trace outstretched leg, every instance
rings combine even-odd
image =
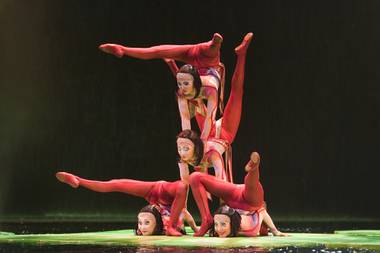
[[[177,181],[175,182],[167,182],[163,185],[164,191],[168,193],[174,199],[171,206],[170,217],[170,219],[166,232],[167,235],[177,236],[181,236],[182,234],[176,229],[177,227],[177,223],[181,213],[185,206],[187,197],[188,185],[186,184],[182,181]]]
[[[244,180],[245,187],[244,188],[243,195],[245,200],[252,206],[258,207],[262,206],[262,205],[264,201],[264,193],[263,188],[259,180],[259,173],[260,155],[256,152],[252,152],[251,157],[250,155],[250,160],[245,167],[245,169],[247,173]]]
[[[84,179],[69,173],[63,172],[57,172],[56,175],[57,179],[62,182],[70,185],[75,188],[81,186],[96,192],[120,192],[136,196],[145,198],[147,195],[157,182],[149,182],[127,179],[118,179],[107,181],[97,181]]]
[[[136,58],[146,60],[146,59],[169,58],[191,64],[198,67],[205,67],[218,66],[220,59],[220,47],[223,40],[222,36],[216,32],[210,41],[198,44],[184,45],[162,45],[145,48],[127,47],[115,44],[103,44],[99,46],[99,49],[107,53],[112,54],[118,57],[121,57],[125,55]]]
[[[237,60],[234,72],[231,83],[231,89],[230,96],[224,111],[222,125],[222,132],[223,138],[226,138],[231,144],[235,137],[240,123],[242,107],[243,90],[244,82],[244,73],[246,57],[246,52],[253,37],[253,33],[248,33],[244,38],[242,42],[239,46],[235,48],[235,52],[237,55]]]
[[[209,209],[209,207],[206,190],[213,195],[222,199],[226,201],[234,198],[234,192],[237,188],[237,186],[231,183],[220,180],[213,176],[199,172],[195,172],[191,174],[189,179],[194,198],[196,201],[201,217],[202,221],[201,226],[198,232],[193,235],[196,236],[203,236],[210,228],[213,222],[213,219]]]

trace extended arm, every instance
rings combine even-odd
[[[206,117],[204,122],[204,126],[202,131],[201,138],[205,142],[208,138],[211,131],[212,125],[215,120],[215,114],[217,107],[217,92],[215,89],[211,89],[208,91],[207,104],[207,108]]]
[[[187,164],[182,162],[179,162],[178,164],[180,172],[180,176],[181,180],[185,182],[187,185],[189,182],[189,169]]]
[[[194,220],[194,219],[187,209],[184,209],[183,212],[185,222],[191,227],[194,232],[197,232],[198,230],[198,229]]]
[[[268,227],[274,236],[288,236],[287,234],[283,233],[277,229],[273,222],[272,218],[270,216],[267,212],[266,209],[263,213],[263,221]]]
[[[221,154],[216,150],[213,150],[210,155],[211,160],[215,173],[215,177],[217,178],[225,181],[226,180],[226,176],[224,164],[223,158]]]
[[[181,118],[182,130],[191,129],[190,114],[188,102],[186,99],[179,97],[177,98],[179,110]]]

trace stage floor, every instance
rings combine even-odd
[[[18,234],[3,232],[0,233],[0,244],[19,244],[35,246],[48,245],[88,245],[111,246],[146,247],[165,247],[170,246],[186,248],[195,248],[199,247],[216,248],[242,248],[246,247],[267,248],[267,249],[294,246],[295,247],[313,247],[324,246],[328,248],[344,248],[369,249],[380,250],[380,230],[365,230],[337,231],[333,234],[311,233],[289,233],[289,237],[278,237],[268,236],[251,238],[247,237],[224,238],[204,237],[192,237],[190,229],[187,229],[188,235],[180,237],[156,236],[135,236],[133,230],[121,230],[98,232],[77,233],[49,234]]]

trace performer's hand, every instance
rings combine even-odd
[[[289,234],[283,233],[280,231],[276,229],[276,230],[271,231],[274,236],[289,236]]]
[[[199,230],[192,216],[186,208],[184,209],[183,210],[184,220],[185,220],[194,232],[195,233]]]
[[[195,232],[193,233],[197,233],[199,231],[199,227],[192,227],[192,230]]]

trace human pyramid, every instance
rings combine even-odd
[[[224,109],[223,105],[225,68],[220,61],[220,49],[223,39],[220,34],[215,33],[210,41],[191,45],[163,45],[146,48],[127,47],[115,44],[104,44],[99,47],[100,50],[118,57],[128,56],[140,59],[164,59],[177,79],[177,89],[176,93],[181,120],[182,130],[177,136],[178,163],[181,180],[173,182],[161,181],[152,182],[129,179],[116,179],[108,181],[98,181],[90,180],[65,172],[58,172],[56,176],[58,180],[75,188],[80,186],[98,192],[120,192],[144,198],[150,203],[139,211],[137,218],[136,234],[145,236],[150,235],[157,235],[180,236],[185,234],[184,221],[194,230],[194,236],[204,236],[208,231],[210,236],[226,237],[239,235],[250,236],[268,235],[268,231],[277,236],[285,236],[276,227],[266,209],[263,189],[259,179],[259,171],[260,157],[256,151],[252,153],[248,162],[245,167],[246,175],[244,179],[244,184],[233,184],[232,175],[231,146],[238,130],[241,117],[246,53],[253,37],[252,33],[246,34],[240,45],[235,48],[237,59],[235,68],[231,83],[230,96]],[[193,218],[186,208],[187,194],[190,186],[201,216],[201,226],[197,227]],[[212,215],[209,209],[208,199],[210,194],[222,200],[223,204]],[[194,116],[201,132],[200,136],[191,129],[190,119]],[[187,63],[178,69],[175,61]],[[213,167],[215,176],[207,173],[209,167]],[[222,117],[216,121],[218,106]],[[195,170],[190,175],[189,166]]]

